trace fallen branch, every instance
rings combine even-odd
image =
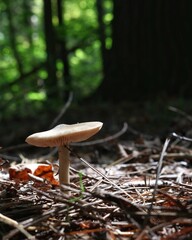
[[[20,224],[16,221],[0,213],[0,221],[15,228],[16,228],[28,238],[26,239],[35,239],[35,237],[34,237],[30,234],[24,229],[23,225]],[[3,236],[3,240],[8,240],[7,235],[5,239]]]
[[[113,135],[110,136],[103,139],[100,139],[86,142],[80,143],[73,143],[70,145],[75,146],[90,146],[99,144],[103,144],[103,143],[111,141],[118,138],[126,132],[128,128],[128,124],[126,123],[124,123],[123,128],[118,132]]]
[[[58,115],[53,121],[50,126],[50,128],[54,127],[58,122],[64,114],[71,104],[71,103],[73,99],[73,94],[71,91],[69,94],[69,97],[66,103],[63,107]]]

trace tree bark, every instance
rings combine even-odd
[[[44,0],[43,3],[44,3],[43,8],[44,6],[43,12],[44,10],[44,29],[46,46],[47,60],[47,67],[48,77],[46,81],[47,95],[49,99],[56,99],[58,95],[57,83],[56,70],[56,49],[55,34],[52,21],[52,4],[51,0]]]
[[[61,96],[66,100],[67,100],[72,87],[71,86],[71,82],[70,65],[68,56],[68,52],[66,46],[66,36],[65,34],[62,36],[63,37],[58,39],[59,49],[59,57],[61,60],[63,64],[63,77],[64,91],[64,96]],[[65,31],[64,14],[64,4],[62,0],[57,0],[57,10],[59,26],[61,28]]]
[[[97,15],[98,25],[98,33],[101,44],[101,55],[102,59],[103,71],[107,68],[103,66],[106,64],[106,50],[107,52],[105,44],[106,38],[105,29],[105,25],[103,20],[104,16],[103,1],[104,0],[96,0]]]
[[[164,94],[168,96],[177,96],[181,94],[186,94],[192,86],[191,77],[192,79],[192,64],[191,60],[192,50],[192,36],[191,32],[192,26],[192,14],[191,16],[192,5],[191,1],[153,0],[141,1],[129,0],[125,1],[113,0],[114,7],[113,10],[114,17],[112,23],[112,47],[108,56],[104,79],[99,89],[99,96],[109,100],[120,101],[128,99],[134,99],[139,100],[147,98],[153,98],[160,94]]]
[[[32,27],[31,18],[33,13],[32,12],[32,1],[26,1],[24,0],[22,4],[23,4],[23,11],[22,16],[23,14],[23,25],[26,32],[25,33],[27,39],[30,45],[30,49],[32,50],[32,53],[34,48],[32,32]]]
[[[18,50],[17,49],[16,33],[14,25],[14,21],[12,13],[11,5],[10,0],[6,0],[6,1],[4,0],[4,1],[6,5],[7,6],[6,11],[8,17],[8,21],[9,25],[8,26],[10,39],[10,43],[13,53],[14,56],[17,64],[17,68],[20,76],[21,75],[23,74],[23,67]]]

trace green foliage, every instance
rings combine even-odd
[[[86,0],[78,1],[75,0],[71,1],[66,1],[66,13],[65,17],[66,21],[66,27],[67,45],[68,49],[72,48],[77,45],[77,49],[70,55],[70,59],[73,79],[72,86],[75,92],[77,98],[88,95],[98,86],[102,78],[101,68],[100,49],[100,44],[98,40],[97,27],[98,29],[97,16],[95,5],[95,1]]]
[[[79,49],[77,49],[73,55],[71,57],[71,63],[73,67],[72,69],[72,73],[74,78],[73,84],[73,88],[76,89],[76,96],[79,92],[81,96],[77,96],[79,97],[88,95],[99,85],[100,81],[102,78],[101,67],[101,63],[99,51],[99,44],[96,40],[93,45],[94,46],[89,46],[84,49],[85,50]]]
[[[38,73],[31,77],[32,76],[20,77],[24,74],[32,70],[37,65],[43,61],[45,61],[44,42],[42,32],[42,27],[39,21],[41,13],[40,9],[41,5],[39,1],[21,1],[18,0],[14,1],[5,1],[0,3],[1,16],[0,43],[0,47],[2,50],[0,57],[0,69],[1,73],[0,82],[0,87],[1,91],[0,96],[0,106],[2,110],[0,118],[6,118],[12,114],[16,114],[23,116],[30,112],[29,102],[34,100],[29,99],[28,95],[35,91],[40,91],[37,85]],[[11,14],[11,20],[9,15],[9,14]]]
[[[43,1],[35,0],[17,0],[13,1],[9,0],[4,0],[0,2],[0,19],[1,23],[0,36],[0,47],[1,51],[0,58],[0,108],[2,109],[0,118],[7,117],[16,114],[23,116],[32,114],[34,109],[42,108],[47,101],[46,86],[47,73],[44,67],[46,60],[46,50],[43,23]],[[69,60],[71,76],[72,81],[71,86],[75,96],[78,99],[91,94],[100,83],[102,79],[102,72],[100,47],[100,43],[98,35],[98,26],[96,6],[96,0],[63,0],[64,8],[64,26],[58,25],[58,20],[56,12],[56,1],[52,1],[53,5],[53,20],[55,35],[58,40],[66,42],[66,47],[69,54]],[[112,19],[112,7],[111,0],[106,0],[104,5],[105,14],[104,21],[106,25],[106,47],[109,48],[111,44],[110,31],[110,23]],[[59,58],[57,60],[57,75],[58,81],[56,85],[64,85],[62,73],[63,69],[63,64]]]
[[[77,174],[79,175],[79,179],[80,189],[81,191],[79,196],[78,197],[74,197],[69,200],[71,202],[76,202],[82,199],[83,197],[83,193],[85,192],[85,188],[83,182],[83,174],[84,173],[80,172]]]

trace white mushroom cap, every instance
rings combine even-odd
[[[57,126],[50,130],[41,132],[35,133],[27,137],[25,141],[29,144],[40,147],[56,147],[68,144],[72,142],[80,142],[85,140],[89,138],[98,132],[102,127],[103,123],[99,122],[82,122],[84,123],[70,124],[72,125],[65,124],[61,124]]]

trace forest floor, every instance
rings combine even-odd
[[[2,134],[1,139],[0,160],[0,235],[2,239],[93,239],[108,240],[135,239],[139,240],[158,239],[168,240],[175,239],[192,239],[192,204],[191,200],[192,188],[192,172],[191,167],[192,155],[191,144],[192,116],[180,109],[161,104],[154,107],[150,105],[141,103],[136,105],[128,104],[117,105],[87,106],[83,108],[72,106],[59,119],[57,114],[30,119],[29,123],[17,121],[15,131],[7,124],[9,135]],[[104,125],[100,132],[91,141],[71,146],[71,164],[70,175],[71,181],[70,185],[62,185],[62,192],[58,183],[58,172],[57,151],[53,149],[31,147],[23,142],[26,136],[36,131],[46,130],[52,123],[69,122],[73,123],[93,120],[102,121]]]

